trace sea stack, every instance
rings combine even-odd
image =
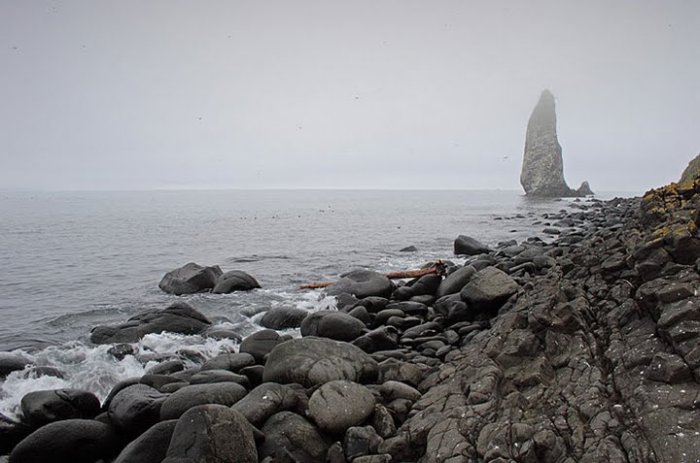
[[[537,104],[530,117],[527,128],[524,156],[520,179],[521,184],[528,196],[539,197],[575,197],[593,194],[587,182],[584,182],[578,190],[574,190],[568,187],[564,178],[563,167],[562,150],[557,138],[555,104],[554,97],[550,91],[544,89]]]

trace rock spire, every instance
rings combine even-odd
[[[558,141],[556,129],[556,118],[554,97],[549,90],[544,90],[537,104],[530,117],[527,128],[524,156],[520,179],[521,184],[528,196],[539,197],[559,197],[582,196],[592,193],[586,181],[577,191],[568,187],[564,178],[563,169],[562,149]]]

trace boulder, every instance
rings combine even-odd
[[[23,439],[33,430],[29,426],[23,423],[19,423],[9,418],[2,414],[0,414],[0,455],[6,455]]]
[[[329,295],[336,296],[342,293],[347,293],[353,295],[359,299],[367,297],[383,297],[388,298],[391,294],[393,287],[392,282],[385,276],[377,272],[366,270],[355,270],[343,275],[341,279],[326,290]]]
[[[189,410],[177,421],[166,456],[162,463],[198,463],[221,462],[258,463],[258,455],[254,438],[254,430],[242,414],[222,405],[200,405]]]
[[[496,310],[511,296],[516,293],[519,287],[517,283],[508,275],[504,272],[494,267],[488,267],[476,273],[469,283],[464,287],[460,293],[461,298],[472,308],[478,311],[489,311]]]
[[[361,425],[373,413],[376,402],[372,392],[366,387],[351,381],[338,380],[325,383],[313,393],[309,400],[309,414],[322,431],[333,434],[345,432],[349,427]]]
[[[243,375],[234,373],[228,370],[214,369],[210,369],[208,370],[201,371],[191,376],[189,383],[193,385],[200,384],[208,384],[230,382],[242,385],[244,387],[248,387],[250,383],[247,377]]]
[[[223,273],[219,266],[204,267],[194,263],[189,263],[181,267],[166,273],[160,282],[158,287],[164,292],[177,295],[186,294],[190,294],[209,290],[215,287],[218,279]]]
[[[555,103],[554,96],[548,90],[544,90],[528,122],[523,162],[520,179],[526,195],[536,197],[562,197],[583,196],[590,193],[590,186],[581,192],[570,189],[564,180],[562,150],[557,138]],[[589,184],[584,183],[583,188]]]
[[[371,353],[383,350],[390,350],[398,348],[398,342],[399,334],[397,329],[391,326],[381,326],[359,337],[352,342],[353,344],[363,350],[364,352]]]
[[[154,333],[170,332],[190,335],[199,334],[212,324],[203,314],[184,302],[176,302],[165,309],[148,311],[129,318],[127,322],[114,326],[98,326],[93,329],[90,336],[91,341],[96,344],[119,343],[131,343],[139,341],[145,334]]]
[[[266,437],[260,448],[260,455],[261,460],[267,457],[272,457],[271,461],[318,462],[324,462],[328,449],[328,443],[313,425],[300,415],[287,411],[283,411],[271,416],[265,423],[261,430]]]
[[[110,421],[120,432],[132,436],[137,436],[159,421],[161,405],[168,396],[151,387],[144,384],[136,384],[127,387],[119,391],[112,399],[107,410]]]
[[[348,461],[356,462],[358,457],[368,456],[377,452],[379,446],[383,440],[372,426],[365,426],[363,427],[350,427],[345,434],[343,442],[343,446],[345,450],[345,456]]]
[[[289,386],[276,383],[264,383],[254,389],[239,401],[234,404],[231,408],[241,413],[247,418],[249,422],[255,426],[261,426],[271,416],[279,412],[294,409],[298,404],[300,400],[300,392]]]
[[[225,294],[237,291],[247,291],[261,287],[255,278],[245,272],[238,270],[233,271],[230,271],[223,274],[218,277],[212,291],[214,293]]]
[[[356,318],[346,313],[335,311],[319,311],[308,314],[302,322],[300,327],[302,336],[313,336],[327,338],[342,341],[351,341],[362,335],[366,328],[365,324]]]
[[[29,435],[14,448],[9,457],[9,463],[93,463],[99,460],[109,460],[119,450],[119,441],[113,429],[106,424],[96,420],[70,419],[51,423],[40,428]]]
[[[490,248],[473,238],[465,235],[459,235],[454,242],[454,254],[459,255],[477,255],[491,252]]]
[[[377,376],[377,362],[359,348],[349,343],[314,337],[288,340],[276,346],[267,358],[263,378],[265,382],[292,383],[299,383],[306,387],[324,384],[329,381],[343,379],[358,382],[372,381]]]
[[[147,463],[160,462],[165,458],[177,420],[168,420],[157,423],[125,447],[120,453],[114,463]]]
[[[475,268],[471,266],[465,266],[456,270],[445,277],[437,288],[436,295],[438,299],[444,296],[460,292],[461,290],[477,272]]]
[[[0,352],[0,379],[4,379],[7,375],[14,371],[22,370],[31,363],[27,360],[20,356],[9,352]]]
[[[283,339],[275,330],[261,330],[243,339],[239,348],[239,352],[250,354],[258,363],[262,363],[273,348],[283,341]]]
[[[242,368],[256,364],[255,363],[255,358],[251,355],[247,353],[224,353],[212,358],[204,363],[201,368],[202,371],[216,369],[227,370],[233,372],[239,372]]]
[[[198,405],[211,404],[216,404],[229,407],[236,403],[244,397],[247,392],[245,388],[237,383],[229,382],[222,383],[204,384],[186,386],[179,389],[173,393],[164,401],[160,410],[160,419],[164,420],[180,418],[186,411]]]
[[[290,307],[274,307],[264,314],[258,323],[263,327],[275,330],[280,330],[292,328],[298,328],[303,320],[308,315],[308,311],[302,309]]]
[[[28,424],[36,428],[55,421],[76,418],[94,418],[100,411],[100,401],[94,394],[85,391],[70,389],[60,389],[58,390],[44,390],[31,392],[23,396],[21,400],[21,407],[24,419]]]

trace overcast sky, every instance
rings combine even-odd
[[[245,188],[415,188],[518,189],[527,120],[543,88],[551,89],[557,100],[558,129],[567,180],[572,187],[587,179],[594,190],[642,190],[677,179],[689,160],[700,152],[700,2],[647,0],[563,1],[462,1],[357,0],[351,1],[1,0],[0,11],[0,189],[56,189]]]

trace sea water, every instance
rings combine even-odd
[[[261,328],[257,322],[265,310],[278,305],[300,307],[310,311],[334,307],[334,301],[319,290],[305,291],[298,289],[303,283],[338,280],[340,274],[357,267],[384,272],[413,269],[435,259],[464,260],[453,257],[453,240],[464,233],[492,246],[502,241],[538,236],[544,239],[542,215],[570,208],[572,200],[532,200],[515,191],[219,190],[209,191],[86,192],[0,192],[0,351],[13,351],[40,365],[56,367],[63,372],[63,379],[15,371],[0,384],[0,413],[17,416],[19,399],[29,391],[69,387],[90,390],[103,399],[117,381],[140,375],[153,364],[143,364],[130,355],[119,361],[106,352],[110,346],[94,346],[89,341],[89,332],[95,325],[118,323],[146,309],[164,308],[173,301],[185,300],[220,325],[246,336]],[[178,297],[161,292],[157,284],[165,273],[188,262],[221,266],[223,271],[242,270],[256,277],[262,289],[225,295],[205,293]],[[208,358],[238,348],[233,341],[163,333],[148,335],[134,346],[141,352],[168,354],[184,348]],[[416,252],[400,252],[406,246],[416,246]]]

